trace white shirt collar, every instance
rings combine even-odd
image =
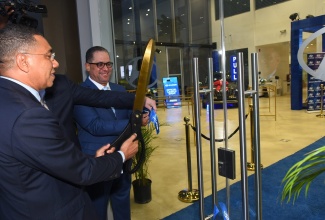
[[[94,83],[99,90],[103,90],[103,88],[106,87],[102,85],[90,78],[92,77],[88,76],[89,80]],[[109,83],[108,82],[106,86],[108,89],[109,91],[110,89]]]
[[[8,77],[0,76],[0,77],[11,81],[15,83],[20,85],[26,89],[34,95],[37,100],[40,101],[41,99],[39,92],[40,91],[38,91],[31,87],[19,81]]]

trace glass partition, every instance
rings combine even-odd
[[[157,84],[153,85],[158,89],[162,89],[162,79],[166,77],[177,77],[181,94],[186,96],[186,88],[193,86],[193,58],[199,58],[199,81],[202,86],[208,86],[208,58],[213,57],[215,82],[221,79],[221,55],[217,52],[223,52],[221,43],[224,42],[225,56],[225,69],[227,82],[236,90],[237,79],[232,77],[232,73],[234,65],[232,58],[239,52],[243,52],[244,60],[244,74],[245,89],[251,88],[251,53],[258,53],[259,88],[260,97],[264,96],[268,84],[277,87],[272,95],[281,96],[290,96],[291,100],[299,99],[298,102],[303,103],[300,109],[307,108],[308,75],[297,63],[297,51],[303,40],[307,39],[311,34],[323,27],[325,24],[319,23],[317,27],[310,28],[315,22],[314,18],[320,17],[324,20],[319,0],[237,0],[149,0],[113,0],[115,44],[119,83],[124,85],[129,90],[135,90],[133,77],[139,70],[139,66],[146,42],[151,38],[155,39],[158,51],[155,55],[156,75]],[[319,37],[310,43],[303,53],[304,59],[307,63],[307,54],[323,51],[324,37]],[[224,6],[224,19],[220,21],[219,4],[222,1]],[[304,28],[293,33],[292,29],[299,22]],[[224,33],[221,37],[221,21],[224,25]],[[297,95],[297,90],[303,94],[301,96]],[[295,86],[293,91],[293,82]]]
[[[117,71],[117,77],[119,82],[127,83],[126,87],[130,89],[135,86],[129,83],[127,70],[131,73],[137,74],[135,68],[129,70],[129,61],[139,60],[143,53],[144,47],[147,41],[151,38],[156,40],[156,45],[162,53],[156,54],[156,63],[159,68],[157,79],[158,83],[156,86],[161,87],[162,77],[168,77],[175,76],[179,77],[180,91],[192,84],[191,80],[192,67],[191,63],[194,56],[202,58],[199,68],[202,73],[201,81],[206,83],[207,71],[207,57],[211,56],[212,51],[216,46],[211,41],[209,36],[210,30],[210,25],[208,1],[204,1],[192,0],[188,1],[184,0],[126,0],[118,1],[116,0],[112,2],[113,7],[114,29],[118,68]]]

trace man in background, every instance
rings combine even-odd
[[[87,154],[93,156],[98,149],[105,143],[111,143],[120,135],[127,125],[130,117],[131,111],[126,109],[106,108],[99,108],[76,105],[74,110],[74,114],[78,127],[78,136],[82,147],[82,151]],[[127,173],[123,173],[116,181],[111,181],[99,183],[86,187],[86,189],[90,196],[102,220],[106,220],[108,203],[110,200],[114,219],[115,220],[126,220],[131,219],[130,208],[130,199],[131,175]],[[96,46],[89,49],[86,53],[86,62],[85,67],[90,76],[80,85],[96,90],[109,90],[127,92],[123,86],[109,82],[113,68],[113,63],[111,62],[109,53],[104,47]],[[148,124],[148,113],[143,116],[143,125]]]

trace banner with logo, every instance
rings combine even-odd
[[[181,102],[179,96],[179,90],[177,77],[171,77],[167,78],[163,78],[164,95],[166,96],[166,100],[165,100],[167,109],[168,108],[172,108],[179,107],[181,106]]]
[[[325,87],[325,82],[319,79],[312,75],[308,74],[308,82],[307,107],[307,111],[319,111],[321,108],[321,99],[323,99],[323,109],[325,109],[324,102],[325,104],[324,96],[324,94],[322,98],[321,91],[321,85],[322,83]],[[325,55],[325,53],[311,53],[307,54],[307,66],[312,70],[317,70],[323,59]]]

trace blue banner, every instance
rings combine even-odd
[[[180,99],[179,96],[179,89],[178,84],[177,77],[171,77],[169,78],[163,78],[164,95],[167,97],[165,103],[166,101],[166,107],[169,108],[180,107],[181,105]]]
[[[307,93],[308,91],[307,98],[307,111],[320,111],[322,108],[325,109],[325,96],[322,97],[321,92],[321,84],[325,85],[325,82],[312,76],[313,75],[308,74],[308,88]],[[325,53],[309,53],[311,54],[307,54],[307,66],[309,67],[313,70],[317,70],[322,60],[325,55]],[[322,98],[323,100],[323,106],[321,106],[322,104]]]

